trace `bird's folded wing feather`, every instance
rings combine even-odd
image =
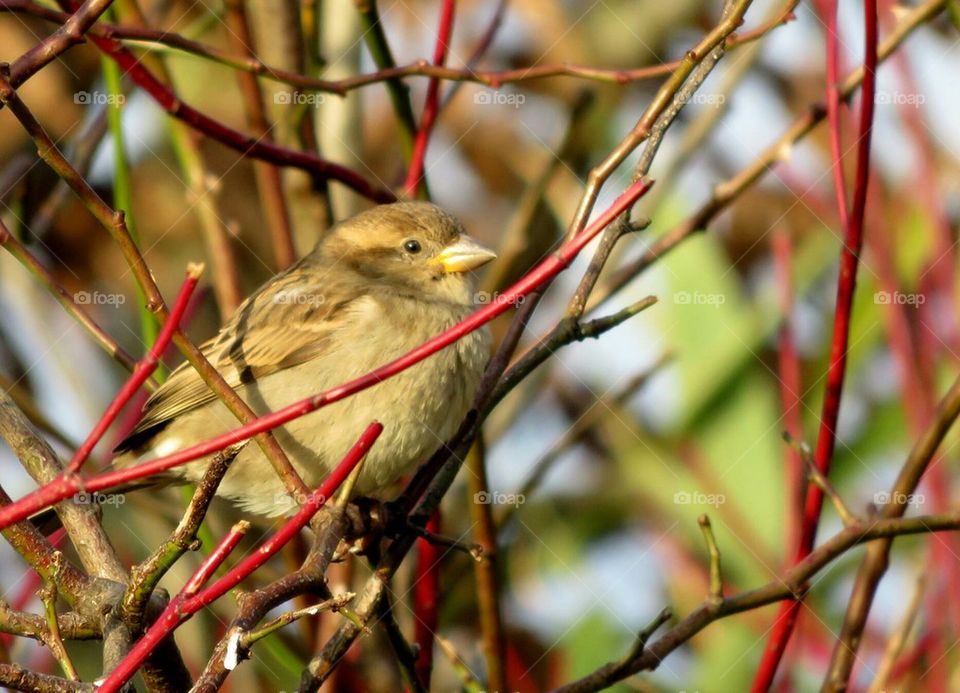
[[[363,295],[362,286],[328,283],[322,287],[324,294],[338,297],[336,301],[324,300],[323,293],[296,286],[297,280],[290,274],[280,277],[243,303],[217,336],[202,345],[201,351],[234,390],[243,384],[322,356],[330,348],[331,338],[350,319],[351,307]],[[114,451],[121,452],[138,448],[174,418],[208,403],[217,397],[188,362],[174,370],[162,386],[146,402],[142,418],[130,434]],[[284,284],[291,285],[286,295]]]

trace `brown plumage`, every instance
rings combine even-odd
[[[214,337],[201,347],[207,357],[258,416],[355,378],[403,354],[462,319],[474,309],[471,271],[495,256],[470,240],[455,219],[430,203],[406,202],[380,206],[337,224],[299,263],[274,277],[247,299]],[[487,332],[480,329],[389,380],[274,430],[276,437],[308,486],[315,487],[343,456],[368,423],[375,419],[384,423],[384,432],[368,457],[357,485],[358,494],[374,495],[413,469],[453,433],[471,404],[489,351]],[[180,366],[145,404],[142,420],[117,450],[116,466],[128,466],[142,459],[169,454],[240,425],[188,364]],[[256,444],[249,441],[237,456],[217,492],[248,510],[270,516],[287,513],[296,507]],[[205,458],[170,471],[174,476],[197,481],[209,460]]]

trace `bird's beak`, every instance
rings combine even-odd
[[[460,273],[473,270],[496,258],[496,254],[492,251],[476,242],[467,235],[461,235],[458,241],[442,250],[437,256],[430,261],[433,264],[439,264],[446,273]]]

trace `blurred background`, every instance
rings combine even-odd
[[[594,314],[603,316],[652,293],[659,303],[606,335],[561,349],[508,397],[489,418],[483,433],[494,517],[501,524],[499,554],[510,686],[521,691],[545,690],[618,658],[665,605],[686,616],[707,594],[707,559],[696,517],[708,512],[720,544],[727,593],[762,585],[784,571],[795,549],[795,450],[782,441],[785,428],[811,445],[816,439],[831,334],[840,242],[827,129],[819,126],[700,232],[618,290]],[[960,215],[959,34],[945,12],[916,28],[879,71],[870,196],[832,480],[856,513],[879,503],[957,366],[959,345],[956,234]],[[93,45],[72,48],[17,91],[48,132],[108,203],[122,207],[165,298],[173,298],[189,261],[207,262],[203,287],[189,310],[189,333],[198,343],[210,336],[238,302],[291,259],[270,229],[289,223],[296,258],[306,252],[331,223],[372,204],[335,182],[325,184],[300,171],[265,167],[176,123],[123,75],[112,75]],[[501,86],[446,81],[425,167],[431,199],[459,217],[474,237],[499,250],[500,258],[481,278],[476,302],[486,303],[552,249],[572,218],[589,170],[623,138],[661,85],[662,78],[621,83],[560,76]],[[743,31],[767,26],[759,40],[731,48],[667,134],[650,172],[658,185],[633,216],[650,218],[650,227],[621,241],[597,289],[601,296],[621,268],[710,200],[716,186],[751,164],[824,94],[824,25],[807,3],[783,23],[784,3],[758,0],[749,7]],[[0,217],[116,341],[136,357],[146,350],[134,280],[114,242],[36,154],[36,147],[7,108],[0,111]],[[720,2],[627,0],[575,1],[512,0],[503,3],[501,23],[475,69],[498,70],[567,63],[606,69],[634,69],[680,59],[720,19]],[[68,455],[87,433],[127,375],[12,256],[0,252],[0,383]],[[897,690],[957,690],[960,542],[945,534],[898,539],[865,633],[854,689],[864,690],[915,592],[921,603],[889,685]],[[404,141],[388,92],[381,81],[337,97],[260,78],[268,138],[287,147],[312,148],[387,188],[399,189],[406,171]],[[266,64],[331,80],[375,71],[361,16],[351,0],[246,2],[254,52]],[[749,687],[777,609],[774,605],[715,623],[664,661],[657,671],[622,683],[622,691],[739,691]],[[859,547],[817,575],[781,672],[782,691],[818,689],[863,550]],[[237,69],[152,42],[127,42],[148,65],[165,70],[182,101],[242,132],[255,132]],[[436,650],[433,689],[457,690],[465,667],[483,679],[474,570],[469,556],[452,551],[443,557],[439,632],[460,658]],[[125,564],[137,563],[170,531],[187,503],[180,490],[128,495],[104,507],[105,525]],[[290,690],[317,640],[336,623],[332,616],[288,628],[254,648],[254,659],[227,679],[230,691]],[[140,0],[147,24],[237,54],[238,38],[221,3]],[[381,0],[378,11],[397,65],[432,55],[440,6],[435,0]],[[396,690],[401,684],[380,630],[352,650],[346,672],[330,690]],[[460,69],[482,47],[499,2],[459,1],[447,64]],[[952,437],[911,504],[910,514],[956,507],[956,439]],[[190,668],[200,667],[234,610],[227,598],[180,629],[177,637]],[[57,26],[34,13],[0,11],[0,60],[12,62]],[[36,612],[36,580],[8,544],[0,545],[0,599]],[[530,323],[525,345],[559,320],[593,246],[549,290]],[[841,64],[844,75],[863,59],[862,3],[840,6]],[[472,542],[471,494],[463,478],[444,501],[444,534]],[[42,671],[58,671],[46,649],[19,637],[5,641],[11,659]],[[8,448],[1,447],[0,479],[14,499],[34,487]],[[394,584],[398,619],[411,631],[409,569]],[[94,644],[70,643],[85,680],[99,674]],[[635,154],[601,191],[599,212],[628,184]],[[784,416],[784,364],[797,367],[799,405]],[[881,3],[881,41],[914,3]],[[206,520],[211,537],[221,537],[238,514],[218,504]],[[363,560],[338,566],[334,581],[362,584],[370,570]],[[200,559],[189,554],[162,583],[178,590]],[[844,112],[849,181],[855,152],[855,108]],[[428,79],[405,77],[415,114],[422,109]],[[818,536],[832,536],[843,524],[828,503]],[[264,581],[295,565],[295,549],[256,578]],[[129,3],[117,2],[106,20],[132,26]],[[286,208],[278,212],[264,191],[277,176]],[[110,447],[104,443],[88,470],[107,465]],[[140,397],[107,444],[135,420]],[[261,523],[244,544],[252,547],[271,527]],[[797,360],[784,359],[784,325]],[[500,338],[514,310],[494,324]]]

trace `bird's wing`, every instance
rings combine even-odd
[[[312,287],[305,286],[302,275],[285,274],[275,279],[240,306],[218,335],[201,346],[201,351],[232,388],[322,356],[330,347],[330,338],[350,320],[353,306],[364,296],[361,286],[333,281]],[[141,420],[126,439],[117,446],[115,453],[139,448],[175,418],[212,401],[217,397],[188,362],[174,370],[166,381],[146,402]],[[326,296],[335,296],[336,300],[328,300]]]

